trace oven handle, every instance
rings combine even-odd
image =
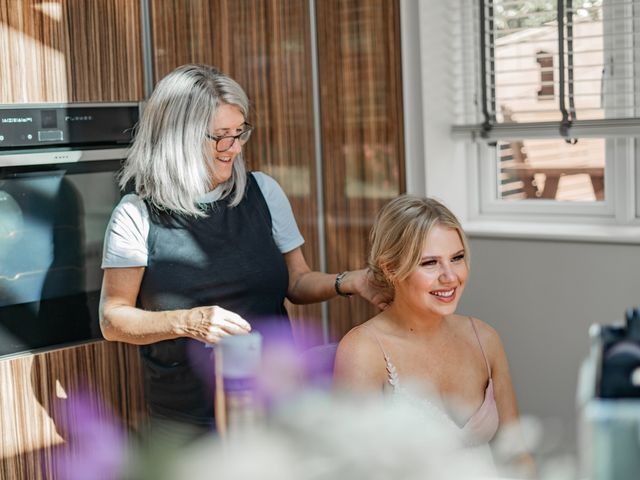
[[[0,167],[42,165],[49,164],[74,163],[109,160],[126,158],[129,150],[128,146],[123,148],[94,149],[82,150],[63,150],[40,152],[16,152],[0,153]]]

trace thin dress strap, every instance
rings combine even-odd
[[[396,367],[391,361],[374,329],[364,324],[359,325],[364,328],[372,334],[379,346],[383,354],[387,371],[389,384],[394,388],[398,386],[399,381]]]
[[[486,364],[489,376],[490,379],[491,377],[491,368],[484,350],[481,342],[479,336],[478,332],[472,317],[470,315],[469,318],[474,331],[483,356]]]

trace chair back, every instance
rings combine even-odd
[[[338,343],[329,343],[315,346],[307,350],[302,353],[302,360],[307,383],[312,387],[325,388],[331,387],[336,354]]]

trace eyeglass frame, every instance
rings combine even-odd
[[[254,126],[246,122],[244,124],[245,130],[236,135],[225,135],[217,137],[205,131],[205,137],[216,142],[215,148],[218,153],[222,153],[227,151],[231,149],[237,140],[242,146],[250,139],[248,138],[242,143],[240,139],[241,136],[253,132]],[[229,147],[223,150],[218,150],[218,145],[220,141],[227,138],[233,138],[233,140]]]

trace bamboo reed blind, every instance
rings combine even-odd
[[[42,2],[34,0],[7,0],[0,3],[0,43],[2,50],[0,57],[0,103],[76,102],[81,101],[137,101],[143,99],[143,77],[140,29],[140,2],[124,0],[61,0],[57,2]]]

